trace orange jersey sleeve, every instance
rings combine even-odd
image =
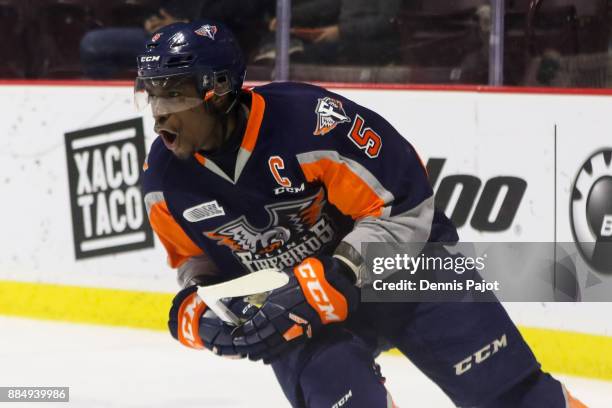
[[[196,245],[183,230],[175,220],[168,208],[164,200],[160,200],[150,206],[149,215],[150,224],[167,251],[168,261],[169,265],[173,268],[178,268],[190,258],[196,256],[203,255],[203,250]]]

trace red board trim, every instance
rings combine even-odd
[[[424,84],[383,84],[361,83],[323,82],[314,83],[327,88],[340,89],[363,90],[431,91],[446,92],[468,92],[514,94],[534,94],[612,96],[612,89],[588,88],[553,88],[519,87],[502,86],[498,87],[471,85],[446,85]],[[0,86],[45,86],[80,87],[84,86],[105,87],[132,87],[134,82],[125,80],[24,80],[0,79]],[[246,86],[255,86],[265,84],[265,82],[247,82]]]

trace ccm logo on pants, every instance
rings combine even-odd
[[[352,397],[352,390],[349,390],[347,394],[343,396],[340,400],[333,405],[332,408],[338,408],[344,406],[346,402],[347,404],[348,399]]]
[[[499,339],[495,339],[492,343],[488,344],[482,348],[458,363],[454,365],[456,374],[458,376],[463,374],[472,368],[473,363],[477,364],[481,363],[487,359],[492,355],[496,353],[501,349],[507,347],[507,339],[504,333]]]

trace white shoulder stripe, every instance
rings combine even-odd
[[[152,207],[157,203],[165,200],[164,195],[162,191],[152,191],[154,192],[150,192],[145,195],[144,200],[147,212],[149,214]]]

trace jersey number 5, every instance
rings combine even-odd
[[[359,147],[369,158],[376,158],[379,154],[382,147],[382,141],[380,136],[370,128],[364,126],[364,120],[361,116],[357,114],[353,122],[353,125],[348,135],[349,139]]]

